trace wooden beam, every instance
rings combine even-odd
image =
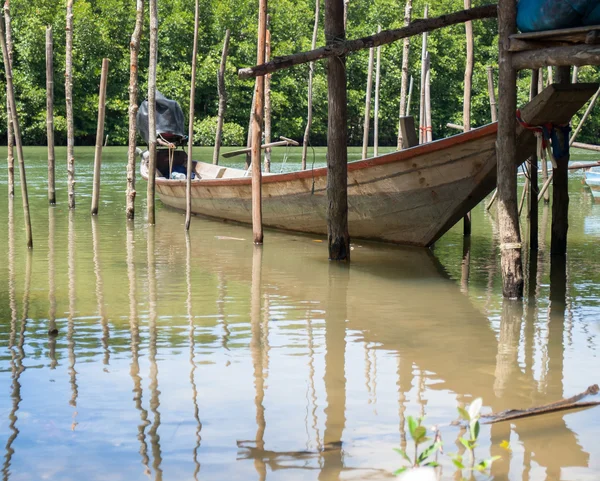
[[[340,41],[332,42],[323,47],[306,52],[275,58],[268,63],[238,70],[238,75],[241,79],[245,79],[260,76],[297,65],[325,58],[340,57],[349,53],[391,43],[398,40],[449,26],[463,23],[470,20],[493,18],[497,17],[497,5],[491,4],[460,11],[428,19],[414,21],[409,26],[391,30],[386,30],[374,35],[348,41]]]
[[[538,68],[546,66],[573,66],[600,65],[600,45],[576,45],[572,46],[562,46],[549,48],[538,50],[532,50],[516,53],[512,55],[512,67],[518,70]]]
[[[574,142],[570,144],[573,147],[587,150],[596,151],[600,152],[600,146],[596,145],[588,144],[586,143]]]

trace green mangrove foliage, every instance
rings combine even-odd
[[[106,128],[111,144],[124,145],[127,141],[127,121],[130,37],[135,24],[135,0],[74,0],[74,103],[76,144],[91,145],[95,140],[97,101],[102,57],[111,59],[106,110]],[[201,144],[211,144],[209,119],[217,115],[218,99],[216,77],[225,29],[232,30],[226,74],[228,97],[225,143],[243,144],[249,118],[253,81],[237,79],[237,68],[254,65],[256,57],[257,0],[200,0],[201,15],[197,85],[195,110],[201,131],[196,137]],[[14,40],[14,79],[25,144],[43,145],[46,141],[45,112],[45,27],[54,26],[55,108],[56,143],[60,145],[66,142],[64,89],[65,45],[65,0],[12,0],[10,5]],[[159,0],[159,63],[157,85],[163,94],[178,101],[186,112],[188,107],[193,32],[194,0]],[[446,122],[461,123],[465,58],[464,26],[458,25],[433,32],[429,36],[431,63],[433,130],[436,138],[450,134]],[[273,139],[282,135],[301,140],[306,121],[308,65],[302,65],[272,75]],[[271,0],[269,4],[272,38],[272,52],[274,56],[310,50],[315,0]],[[402,54],[402,41],[382,47],[380,145],[395,145],[397,132]],[[473,87],[473,126],[489,123],[490,115],[485,67],[497,64],[497,35],[496,20],[475,21],[475,65]],[[404,0],[349,1],[347,38],[354,38],[375,33],[379,25],[384,29],[402,27],[404,14]],[[368,53],[364,51],[349,56],[347,60],[349,123],[349,143],[361,145]],[[314,145],[326,145],[327,119],[327,91],[325,61],[316,63],[313,103],[314,116],[311,140]],[[430,3],[430,16],[461,10],[462,0],[414,0],[413,18],[422,17],[425,3]],[[147,10],[140,56],[140,100],[145,99],[148,58],[148,14]],[[411,39],[410,72],[419,86],[421,37]],[[594,143],[600,130],[600,116],[591,116],[579,139]],[[521,103],[528,97],[529,72],[521,72],[519,82]],[[6,142],[6,108],[0,108],[0,142]],[[581,70],[580,80],[597,79],[597,68],[588,67]],[[5,80],[3,69],[0,73],[0,104],[5,106]],[[411,114],[418,113],[418,86],[412,95]],[[322,7],[318,43],[324,45],[323,12]],[[475,6],[488,0],[475,0]]]

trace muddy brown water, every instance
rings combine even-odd
[[[0,267],[0,440],[4,480],[196,480],[339,480],[388,479],[404,462],[392,449],[408,444],[406,416],[425,416],[425,425],[444,425],[457,418],[456,407],[483,397],[484,412],[539,405],[575,394],[599,381],[600,285],[600,205],[594,205],[579,173],[572,173],[569,253],[564,272],[550,274],[549,241],[550,213],[540,210],[543,238],[538,259],[528,262],[527,298],[521,303],[503,303],[494,215],[476,208],[470,249],[465,249],[459,225],[442,238],[431,251],[354,241],[351,266],[328,263],[326,242],[321,238],[267,231],[263,248],[253,247],[251,228],[193,217],[189,238],[184,233],[184,214],[157,205],[157,226],[145,226],[145,183],[139,182],[136,221],[125,222],[123,149],[105,149],[99,217],[89,217],[93,149],[78,149],[77,209],[68,212],[64,174],[58,173],[57,206],[47,206],[44,149],[27,149],[35,250],[26,252],[19,190],[12,204],[6,197],[6,170],[0,174],[0,235],[5,249]],[[502,456],[491,468],[494,480],[592,480],[600,478],[600,407],[482,427],[477,457]],[[442,427],[445,453],[458,452],[458,428]],[[447,455],[440,455],[444,480],[458,477]],[[511,452],[498,447],[503,440],[510,440]]]

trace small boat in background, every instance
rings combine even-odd
[[[590,189],[595,203],[600,203],[600,166],[596,166],[584,171],[584,175],[585,183]]]

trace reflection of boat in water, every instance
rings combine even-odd
[[[430,246],[495,188],[496,179],[496,123],[459,135],[370,159],[348,163],[348,218],[350,235],[354,238],[370,239],[408,245]],[[327,232],[326,212],[327,168],[278,174],[265,174],[262,182],[263,224],[268,227],[323,235]],[[251,220],[252,185],[247,171],[196,162],[191,194],[193,213],[249,224]],[[595,84],[577,84],[577,86],[550,86],[530,103],[522,108],[522,116],[532,125],[567,122],[597,89]],[[174,165],[185,161],[185,155],[168,159],[167,173],[156,170],[156,190],[163,204],[180,209],[186,209],[186,180],[171,180],[168,175]],[[519,127],[518,137],[517,162],[522,164],[535,150],[535,137],[532,131]],[[148,179],[147,164],[142,161],[142,177]],[[156,155],[158,159],[168,156],[165,150]]]
[[[592,167],[584,171],[584,176],[585,184],[589,187],[595,203],[600,203],[600,166],[596,167]]]

